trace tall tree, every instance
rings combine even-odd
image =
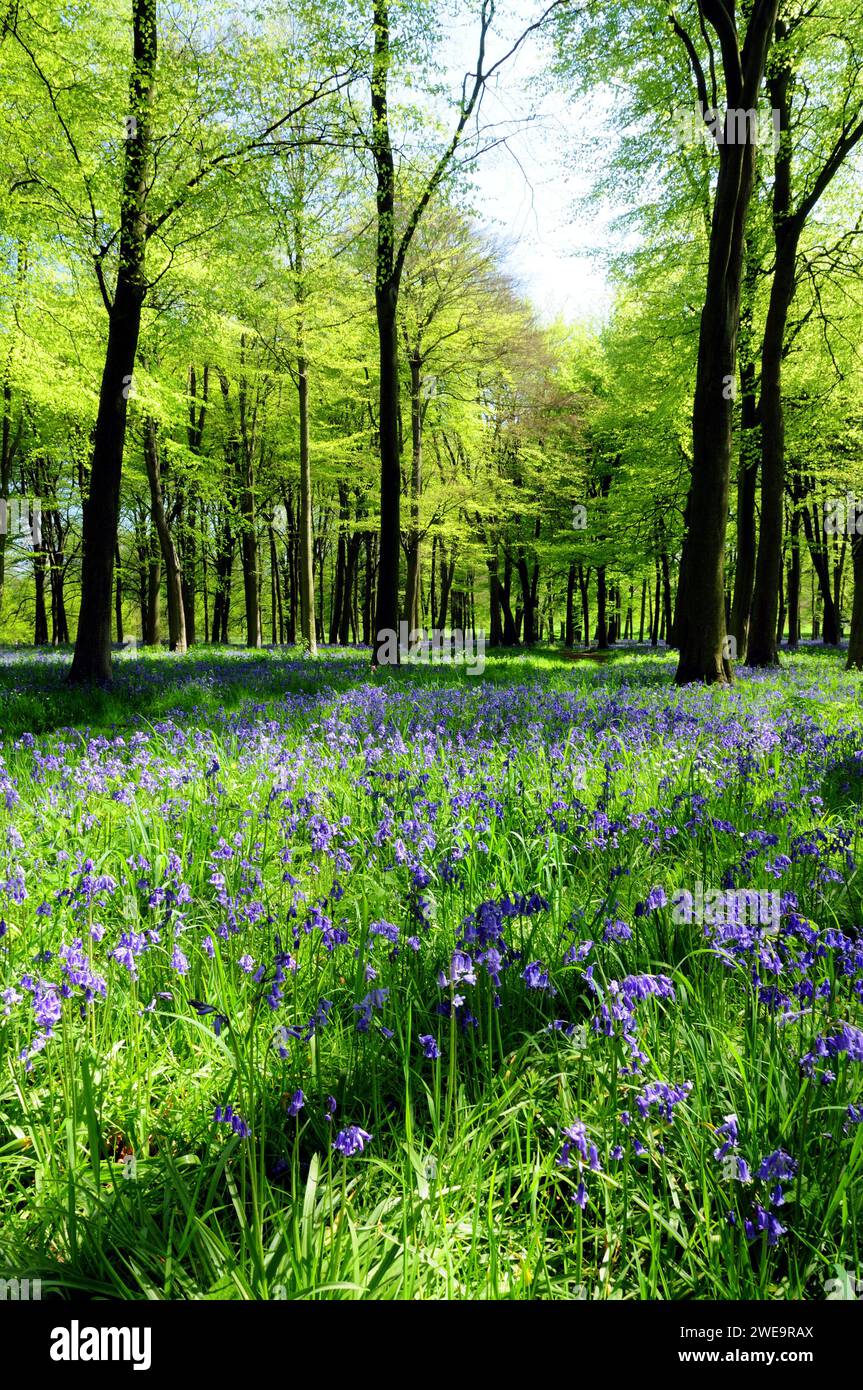
[[[157,535],[166,583],[169,637],[169,649],[182,655],[187,649],[187,639],[183,576],[178,550],[170,531],[163,497],[161,448],[156,422],[151,416],[144,422],[144,455],[150,491],[152,520]]]
[[[780,0],[752,0],[742,42],[732,0],[702,0],[699,11],[715,37],[709,41],[711,90],[695,41],[674,13],[670,20],[689,57],[701,108],[706,113],[717,109],[716,72],[721,72],[724,85],[724,111],[718,146],[719,162],[710,229],[706,289],[701,314],[693,416],[693,451],[687,534],[682,564],[684,573],[677,635],[680,647],[676,682],[726,682],[733,675],[726,642],[725,549],[731,469],[733,408],[744,239],[755,174],[755,122],[746,117],[756,109]]]
[[[850,46],[847,71],[836,98],[838,110],[832,139],[827,138],[827,153],[807,179],[795,203],[792,182],[792,163],[799,130],[792,127],[793,96],[795,84],[795,54],[791,41],[799,29],[804,35],[813,20],[821,21],[820,7],[814,6],[788,23],[780,17],[776,27],[777,42],[771,58],[767,85],[773,109],[779,113],[781,135],[775,159],[773,195],[774,268],[762,347],[760,411],[761,437],[761,509],[758,554],[747,658],[752,666],[772,665],[777,661],[777,619],[782,566],[783,530],[783,503],[785,488],[785,427],[782,394],[782,368],[789,311],[797,284],[798,248],[806,223],[845,161],[863,137],[863,91],[859,90],[863,55],[854,51],[854,39],[843,37],[829,65],[831,87],[835,82],[837,58]],[[807,106],[811,95],[804,83],[803,106]],[[827,26],[833,30],[832,6]]]
[[[145,267],[153,102],[158,49],[156,0],[132,0],[133,56],[129,84],[129,120],[120,199],[119,248],[114,293],[109,295],[100,259],[96,261],[109,324],[92,453],[89,489],[83,516],[82,592],[75,651],[70,676],[72,682],[109,681],[111,674],[111,636],[113,569],[120,502],[120,486],[128,407],[147,285]]]
[[[103,179],[105,132],[93,130],[84,87],[93,71],[90,59],[71,62],[68,74],[53,74],[39,49],[45,26],[16,7],[4,26],[26,56],[79,182],[88,212],[82,214],[71,202],[69,189],[35,178],[60,219],[69,220],[77,237],[84,226],[108,324],[84,513],[81,604],[70,680],[80,683],[111,680],[111,608],[121,481],[128,412],[144,306],[153,282],[163,274],[173,255],[164,240],[170,228],[192,201],[198,206],[218,173],[262,153],[278,154],[287,143],[281,132],[289,121],[344,83],[345,74],[336,74],[291,96],[290,110],[277,117],[264,118],[251,136],[237,135],[239,121],[213,121],[209,111],[200,110],[201,141],[188,140],[188,110],[170,112],[177,122],[170,136],[160,138],[156,160],[153,127],[159,49],[157,0],[131,0],[132,57],[124,122],[126,136],[119,183],[117,227],[112,231],[99,204],[110,196]],[[193,107],[203,83],[201,65],[195,60],[185,74]],[[148,273],[147,258],[155,238],[162,247],[162,265]],[[227,99],[225,81],[218,77],[219,110]],[[165,84],[164,101],[178,101],[169,84]],[[85,127],[83,140],[76,128],[76,119]],[[248,62],[248,50],[241,45],[242,63]],[[109,285],[111,261],[114,265],[113,288]]]
[[[396,225],[396,174],[389,110],[389,87],[391,71],[391,20],[389,0],[373,0],[374,35],[371,80],[371,149],[375,172],[376,225],[375,300],[379,353],[380,534],[374,662],[387,658],[391,648],[386,634],[398,631],[399,609],[401,458],[398,323],[399,292],[406,257],[420,220],[449,170],[487,82],[510,59],[528,35],[538,29],[561,0],[557,0],[534,24],[530,25],[500,59],[486,67],[486,47],[495,12],[494,0],[482,0],[476,72],[465,75],[452,134],[414,200],[407,207],[403,231],[398,235]]]

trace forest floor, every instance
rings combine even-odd
[[[40,1278],[44,1294],[132,1298],[815,1298],[859,1271],[863,1186],[863,947],[859,864],[863,798],[863,704],[859,676],[846,674],[836,653],[802,653],[768,675],[741,671],[732,689],[674,688],[671,657],[621,653],[602,666],[547,651],[489,657],[484,675],[420,665],[371,674],[365,652],[326,653],[314,663],[283,652],[209,651],[185,657],[120,655],[113,689],[90,697],[62,685],[68,656],[7,652],[0,664],[0,1276]]]

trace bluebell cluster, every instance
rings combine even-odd
[[[337,1105],[349,1105],[337,1056],[348,1034],[361,1072],[374,1046],[410,1048],[411,1064],[429,1071],[465,1038],[492,1046],[499,1028],[535,1033],[577,1067],[576,1030],[583,1029],[591,1056],[614,1058],[620,1132],[599,1136],[579,1118],[564,1126],[559,1168],[578,1177],[573,1200],[584,1211],[605,1163],[662,1155],[696,1103],[718,1164],[731,1156],[742,1204],[728,1213],[749,1239],[775,1245],[785,1231],[777,1216],[800,1162],[780,1148],[757,1160],[726,1095],[695,1095],[692,1081],[656,1054],[664,1020],[685,1007],[690,955],[738,994],[742,1016],[762,1018],[804,1082],[830,1095],[848,1131],[862,1121],[863,944],[846,895],[854,876],[861,815],[826,816],[823,793],[829,777],[848,795],[861,780],[861,721],[827,732],[813,713],[821,694],[799,683],[785,702],[755,678],[720,701],[709,691],[597,678],[591,689],[554,690],[543,684],[374,684],[358,658],[340,663],[190,661],[189,677],[210,691],[221,681],[252,693],[235,708],[178,709],[138,728],[22,735],[0,743],[0,1028],[25,1081],[36,1081],[47,1050],[71,1042],[106,1010],[132,1005],[144,1028],[168,1028],[178,1014],[197,1020],[221,1039],[254,1030],[284,1070],[286,1118],[301,1124],[312,1114],[333,1125]],[[671,909],[684,875],[711,854],[719,888],[770,885],[781,894],[778,924],[728,918],[688,928],[687,949],[678,949]],[[206,1113],[221,1130],[248,1142],[257,1122],[238,1095],[213,1095]],[[373,1143],[367,1113],[345,1109],[351,1118],[329,1142],[331,1152],[352,1159]],[[145,665],[123,675],[138,700],[173,676],[169,668]],[[404,999],[412,1003],[411,1037],[394,1028]],[[541,761],[543,780],[531,786],[530,769]]]

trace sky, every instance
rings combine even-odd
[[[598,210],[578,205],[591,186],[590,146],[597,119],[594,107],[577,106],[561,93],[541,94],[532,79],[542,74],[543,55],[537,42],[530,37],[483,97],[482,122],[515,122],[518,127],[504,146],[482,156],[474,176],[477,191],[475,205],[481,223],[505,249],[505,266],[546,323],[556,318],[599,325],[608,315],[613,295],[599,255],[609,242],[608,229]],[[475,69],[479,4],[462,3],[460,19],[452,25],[440,48],[454,91],[459,89],[463,73]],[[543,0],[518,0],[519,13],[489,45],[490,62],[508,49],[514,35],[542,13]]]

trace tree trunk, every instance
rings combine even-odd
[[[157,0],[132,0],[133,60],[129,90],[129,114],[135,123],[134,132],[126,141],[121,197],[117,279],[109,314],[109,328],[94,436],[88,494],[83,513],[81,595],[77,636],[70,676],[72,683],[108,683],[111,678],[111,617],[114,558],[119,518],[120,490],[128,404],[145,296],[146,207],[150,181],[149,161],[152,101],[157,57]]]
[[[607,644],[609,647],[614,645],[618,637],[619,631],[618,600],[618,594],[615,586],[610,586],[608,593],[608,604],[611,614],[610,621],[607,622]]]
[[[151,416],[145,421],[144,442],[144,455],[150,490],[152,519],[156,529],[165,577],[167,597],[169,649],[183,655],[187,650],[183,588],[183,576],[177,549],[169,530],[165,512],[161,481],[161,456],[156,424]]]
[[[245,606],[246,646],[258,648],[262,645],[261,617],[259,595],[259,559],[253,495],[251,484],[249,480],[243,484],[241,496],[242,530],[241,545]]]
[[[502,644],[506,647],[517,646],[518,638],[517,625],[511,608],[512,563],[511,553],[508,543],[504,543],[504,567],[503,580],[499,586],[499,596],[503,621],[502,636]]]
[[[346,537],[345,552],[345,571],[342,606],[338,635],[339,645],[346,646],[350,642],[350,627],[354,624],[354,610],[356,594],[359,554],[361,539],[360,531],[355,531]],[[346,520],[350,524],[350,513],[348,509]]]
[[[752,613],[749,663],[762,666],[775,664],[777,657],[775,632],[782,568],[784,477],[784,421],[781,374],[788,314],[795,293],[797,248],[808,217],[847,158],[863,137],[863,120],[849,118],[845,109],[841,132],[811,183],[808,191],[792,211],[791,168],[793,143],[787,133],[791,127],[791,95],[795,78],[792,60],[780,49],[767,85],[773,109],[779,113],[779,127],[784,132],[774,159],[773,210],[775,265],[762,349],[761,408],[762,437],[761,526]],[[837,590],[831,599],[837,640],[839,635],[841,594]],[[787,25],[782,18],[776,22],[776,41],[787,37]],[[827,599],[825,594],[825,629],[827,624]]]
[[[400,272],[396,264],[395,239],[395,186],[394,163],[388,116],[388,81],[390,58],[388,0],[374,0],[374,56],[371,89],[372,146],[376,175],[376,269],[375,298],[379,356],[380,531],[378,564],[374,662],[398,660],[398,642],[390,643],[389,635],[398,633],[399,602],[400,526],[400,494],[401,488],[399,410],[399,374],[397,316]]]
[[[2,434],[0,434],[0,511],[3,523],[0,527],[0,611],[2,606],[5,578],[5,559],[7,540],[8,522],[7,517],[13,459],[17,448],[17,439],[13,440],[12,429],[12,387],[7,375],[3,385],[3,401]],[[16,435],[20,437],[20,427]]]
[[[726,682],[733,676],[726,648],[724,557],[729,495],[733,408],[744,233],[754,183],[755,147],[752,138],[738,142],[726,140],[719,146],[719,165],[710,232],[706,291],[700,326],[693,419],[693,457],[690,496],[690,527],[686,545],[694,563],[687,563],[679,633],[680,653],[675,679],[679,685],[695,681]],[[742,52],[729,10],[711,2],[703,11],[721,37],[727,110],[751,110],[756,106],[780,0],[753,0]]]
[[[149,559],[146,568],[146,599],[144,607],[142,627],[142,644],[151,646],[158,645],[160,641],[160,609],[161,565],[157,538],[154,532],[150,532],[148,536]]]
[[[204,623],[204,638],[206,644],[210,642],[209,613],[208,566],[207,555],[207,521],[205,508],[201,506],[200,513],[201,530],[200,534],[202,570],[203,603]]]
[[[301,640],[311,656],[317,656],[317,639],[314,612],[314,539],[311,474],[309,446],[308,392],[307,364],[304,352],[299,352],[297,362],[297,384],[299,419],[300,495],[299,505],[300,621]]]
[[[19,410],[18,424],[13,433],[12,384],[11,376],[13,363],[14,347],[10,346],[5,365],[2,393],[2,423],[0,427],[0,508],[6,516],[2,504],[8,504],[13,462],[21,441],[23,422],[23,412]],[[19,239],[16,245],[15,293],[11,307],[13,316],[17,313],[18,305],[25,289],[27,266],[26,250],[23,242]],[[5,559],[7,539],[7,528],[4,524],[0,529],[0,615],[2,610],[5,579]]]
[[[840,544],[838,535],[833,535],[833,544],[834,552],[838,549],[838,557],[834,558],[833,575],[833,603],[836,616],[837,640],[841,640],[842,634],[842,601],[844,566],[847,544],[847,534],[843,533]]]
[[[121,563],[119,544],[117,544],[115,551],[115,573],[116,577],[115,596],[115,609],[117,642],[122,647],[124,643],[123,610],[123,589]]]
[[[454,552],[451,560],[447,562],[443,541],[440,545],[441,569],[440,604],[439,626],[442,631],[446,629],[447,617],[455,570],[455,557]],[[453,620],[453,626],[455,626],[455,604],[453,604],[454,613]]]
[[[582,617],[582,640],[585,645],[590,645],[590,610],[589,601],[590,567],[585,568],[579,563],[578,568],[578,580],[581,599]]]
[[[255,482],[254,461],[256,446],[254,421],[250,424],[248,414],[247,383],[242,366],[238,392],[238,419],[235,421],[230,395],[230,386],[226,373],[220,369],[219,376],[228,425],[228,436],[225,443],[225,455],[236,487],[240,527],[240,547],[243,578],[246,636],[246,646],[257,648],[262,645],[261,619],[259,589],[259,556],[256,527]],[[245,337],[240,345],[245,351]],[[230,554],[233,560],[233,543]]]
[[[373,532],[369,531],[365,535],[365,557],[363,599],[362,620],[362,640],[364,645],[372,645],[372,630],[373,614],[375,610],[375,576],[374,543],[375,538]]]
[[[565,648],[572,649],[574,645],[575,635],[574,609],[575,605],[575,591],[577,579],[577,571],[575,563],[570,563],[567,580],[566,615],[564,641]]]
[[[417,353],[413,353],[409,360],[410,372],[411,432],[412,444],[410,499],[410,526],[406,540],[407,571],[406,575],[405,616],[410,630],[420,628],[420,606],[419,602],[421,557],[420,506],[422,488],[422,439],[423,413],[421,359]]]
[[[531,582],[526,559],[523,551],[521,551],[516,566],[521,588],[522,598],[523,624],[523,641],[525,645],[532,645],[536,641],[534,600]]]
[[[761,423],[761,508],[758,553],[747,658],[749,666],[773,666],[779,661],[776,637],[782,562],[784,486],[784,415],[782,397],[782,365],[788,312],[795,292],[797,249],[802,222],[791,216],[791,142],[783,138],[774,163],[773,212],[775,263],[762,347],[760,415]],[[780,128],[785,133],[789,123],[791,68],[782,63],[768,84],[772,105],[780,114]],[[778,37],[784,32],[780,21]]]
[[[183,604],[187,646],[192,646],[196,641],[196,605],[198,538],[198,507],[188,488],[182,487],[177,500],[176,517],[182,575]],[[209,388],[209,366],[205,363],[200,397],[197,388],[197,375],[193,364],[189,370],[189,400],[187,430],[187,440],[190,451],[197,456],[201,455],[204,428],[208,410]],[[207,634],[207,599],[205,593],[204,602],[205,624],[205,641]]]
[[[663,619],[666,634],[670,643],[673,630],[670,566],[670,559],[667,551],[663,550],[660,555],[660,565],[662,580]]]
[[[329,639],[330,645],[335,645],[338,639],[343,607],[346,576],[346,531],[348,519],[348,498],[346,485],[340,482],[338,486],[339,506],[337,541],[334,579],[330,597],[331,601]]]
[[[756,238],[749,235],[746,239],[745,269],[742,296],[740,335],[740,376],[741,398],[740,439],[737,487],[736,562],[730,622],[730,632],[736,643],[735,659],[743,661],[746,655],[756,562],[756,539],[755,507],[760,451],[757,433],[758,407],[756,392],[756,366],[753,345],[753,317],[759,272]]]
[[[854,534],[851,543],[851,548],[853,575],[853,589],[852,612],[849,637],[849,644],[846,670],[863,669],[863,536]]]
[[[69,642],[68,622],[65,599],[65,575],[66,571],[65,538],[59,509],[51,509],[46,513],[44,530],[50,563],[49,575],[51,594],[51,609],[52,621],[51,640],[53,645],[63,645]]]
[[[181,592],[187,648],[196,642],[196,605],[197,533],[194,503],[186,499],[178,520],[178,528],[180,537],[179,554],[181,569]]]
[[[217,514],[215,520],[215,540],[216,544],[213,613],[211,632],[211,640],[213,644],[227,644],[229,640],[229,625],[232,579],[235,544],[231,517],[228,509],[221,509]]]
[[[495,540],[493,553],[487,555],[486,561],[489,577],[490,615],[490,642],[492,647],[501,646],[503,638],[498,553],[497,544]]]
[[[49,635],[46,605],[46,595],[47,555],[43,544],[37,544],[34,540],[33,555],[35,595],[34,645],[38,647],[49,645]]]
[[[818,624],[815,605],[813,601],[813,640],[821,633],[823,644],[828,645],[838,645],[839,639],[838,619],[835,608],[830,579],[829,558],[823,531],[823,520],[816,504],[811,512],[805,505],[802,511],[803,522],[813,567],[813,571],[823,603],[823,625]],[[809,491],[813,491],[810,482]]]
[[[608,648],[607,607],[606,565],[597,565],[597,616],[595,638],[598,649],[603,650]]]
[[[800,639],[800,602],[801,580],[800,529],[800,514],[798,506],[798,479],[795,473],[791,491],[790,542],[790,560],[788,572],[788,644],[790,649],[796,649]]]

